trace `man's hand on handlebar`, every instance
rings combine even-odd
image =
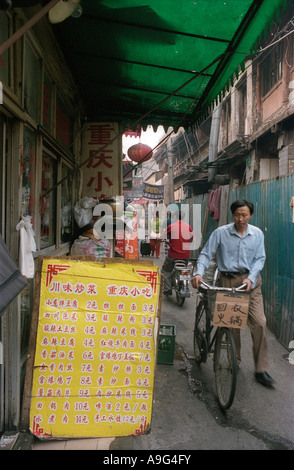
[[[193,288],[198,289],[200,286],[201,282],[203,282],[202,276],[200,275],[196,275],[191,279],[191,283]],[[252,287],[252,283],[250,279],[246,278],[243,282],[243,284],[246,284],[247,286],[244,292],[250,292]]]
[[[250,292],[252,287],[252,283],[251,280],[246,278],[243,282],[243,284],[247,284],[247,288],[246,288],[245,292]]]
[[[195,276],[191,279],[191,281],[192,287],[196,289],[199,288],[200,282],[203,280],[201,275],[197,275]]]

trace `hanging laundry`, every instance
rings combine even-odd
[[[36,246],[35,242],[34,233],[31,222],[31,216],[22,217],[16,228],[20,233],[19,263],[20,273],[27,278],[33,278],[35,274],[35,268],[33,254],[36,250]]]
[[[220,216],[220,205],[221,197],[222,185],[215,190],[212,190],[209,197],[208,204],[209,211],[211,212],[211,216],[213,216],[214,220],[219,220]]]

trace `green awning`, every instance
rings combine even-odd
[[[89,121],[117,121],[134,128],[139,123],[144,127],[150,123],[155,129],[159,125],[178,127],[187,127],[202,117],[214,100],[218,98],[245,59],[251,52],[259,38],[268,28],[286,2],[282,0],[82,0],[83,15],[79,19],[70,18],[53,27],[77,83],[84,102],[84,111]]]

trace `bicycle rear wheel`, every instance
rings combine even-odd
[[[206,306],[205,301],[201,300],[196,309],[194,331],[194,355],[196,363],[200,364],[202,362],[206,362],[207,358],[208,348],[206,338],[207,319]]]
[[[218,328],[215,346],[214,359],[214,365],[215,379],[218,402],[222,409],[227,409],[232,405],[235,395],[237,376],[237,371],[236,350],[231,330],[226,328]]]
[[[182,306],[183,305],[185,301],[185,297],[181,296],[178,290],[176,288],[176,301],[178,306]]]

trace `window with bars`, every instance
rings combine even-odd
[[[283,46],[281,42],[271,48],[269,53],[265,56],[261,63],[262,87],[262,96],[265,96],[275,85],[282,77],[282,68],[283,50]]]

